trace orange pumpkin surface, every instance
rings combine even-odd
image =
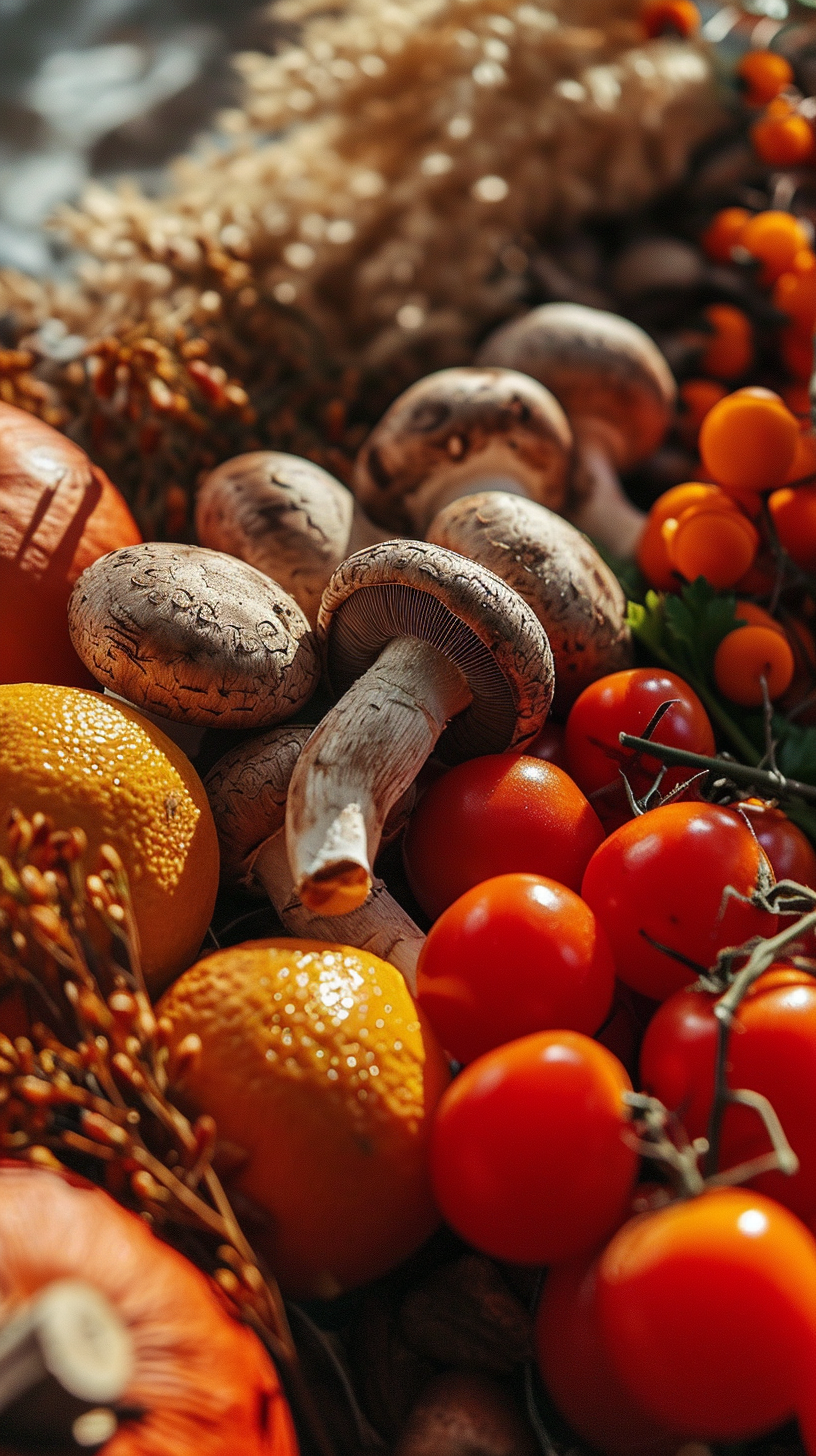
[[[86,687],[96,686],[72,648],[67,628],[67,603],[72,587],[83,570],[103,553],[141,541],[141,534],[122,496],[103,473],[76,444],[30,413],[0,402],[0,682],[34,681]]]
[[[96,1286],[109,1301],[131,1335],[134,1359],[133,1372],[120,1404],[143,1414],[123,1422],[103,1448],[104,1456],[284,1456],[297,1456],[298,1449],[290,1414],[274,1367],[256,1336],[227,1313],[210,1281],[183,1256],[157,1239],[141,1219],[117,1205],[106,1193],[79,1180],[34,1167],[8,1164],[0,1168],[0,1324],[54,1279],[79,1278]],[[19,1456],[15,1447],[0,1446],[0,1456]]]

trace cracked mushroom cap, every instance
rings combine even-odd
[[[353,495],[347,488],[313,461],[281,452],[257,450],[226,461],[205,477],[196,498],[196,531],[201,545],[239,557],[272,578],[293,597],[314,625],[322,592],[333,571],[345,557],[381,534],[372,528],[367,534]]]
[[[557,399],[527,374],[511,369],[488,367],[456,367],[439,371],[417,381],[393,402],[362,447],[355,464],[353,488],[359,502],[373,521],[406,534],[423,535],[432,518],[448,501],[467,492],[470,481],[475,489],[515,490],[557,510],[565,503],[573,440],[570,426]]]
[[[499,492],[487,492],[450,503],[434,520],[429,532],[429,540],[485,565],[523,597],[547,632],[555,664],[554,710],[563,717],[584,688],[599,677],[632,665],[631,634],[626,621],[627,600],[620,584],[590,541],[566,520],[531,500]]]
[[[600,427],[611,448],[617,467],[624,471],[658,447],[671,420],[677,388],[668,364],[651,338],[635,324],[615,314],[578,304],[552,303],[541,306],[497,329],[483,344],[477,358],[482,365],[500,365],[528,373],[547,387],[560,402],[577,434],[593,426]]]
[[[318,682],[319,665],[314,638],[306,618],[292,598],[268,577],[242,561],[201,547],[175,543],[151,542],[107,554],[86,570],[76,584],[69,605],[69,628],[75,649],[98,682],[140,707],[180,722],[228,728],[263,726],[288,719],[307,701]]]
[[[390,541],[358,551],[337,569],[324,594],[317,625],[331,688],[339,697],[374,664],[386,644],[398,637],[428,641],[448,656],[464,674],[473,696],[470,706],[451,720],[439,741],[437,751],[448,763],[524,745],[541,729],[551,706],[554,684],[553,657],[545,631],[525,601],[487,568],[434,544],[418,541]]]

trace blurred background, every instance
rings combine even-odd
[[[160,189],[163,165],[206,130],[214,113],[236,102],[239,83],[227,60],[235,49],[267,49],[274,31],[267,7],[256,0],[0,0],[0,264],[40,275],[60,268],[60,244],[41,228],[57,204],[76,198],[89,175],[108,181],[123,173],[135,175],[146,191]]]

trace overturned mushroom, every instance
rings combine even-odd
[[[565,502],[573,438],[562,408],[552,394],[533,379],[512,369],[457,367],[436,372],[414,383],[391,405],[364,444],[355,463],[353,491],[370,517],[377,523],[409,535],[422,536],[434,515],[451,500],[480,490],[495,489],[526,495],[558,511]]]
[[[240,455],[221,464],[204,479],[196,499],[196,531],[201,545],[239,557],[275,580],[294,598],[313,626],[316,621],[321,595],[333,571],[349,554],[387,537],[364,516],[350,491],[325,470],[310,460],[276,451],[259,451]]]
[[[314,638],[304,615],[292,598],[259,570],[224,554],[185,544],[152,542],[107,554],[86,570],[78,581],[69,604],[69,629],[76,652],[98,681],[137,706],[180,722],[229,728],[261,726],[289,719],[308,699],[318,682],[319,666]]]
[[[487,492],[450,503],[433,521],[427,538],[488,567],[526,600],[547,632],[555,664],[554,712],[564,717],[581,691],[598,677],[632,665],[631,635],[626,622],[626,597],[618,582],[589,540],[566,520],[534,502],[501,492]]]
[[[423,542],[392,541],[359,552],[339,567],[325,591],[318,622],[330,685],[342,698],[315,729],[294,770],[287,805],[286,835],[289,860],[298,893],[309,908],[330,915],[346,914],[364,901],[372,884],[370,867],[388,810],[410,783],[438,741],[440,754],[452,762],[525,744],[541,729],[553,695],[553,658],[545,632],[526,603],[489,570],[437,546]]]
[[[312,727],[292,725],[276,728],[233,749],[217,762],[204,781],[215,822],[221,853],[221,876],[223,885],[239,885],[253,893],[266,893],[287,931],[303,939],[337,941],[369,951],[396,966],[402,972],[412,994],[416,994],[416,964],[425,936],[388,892],[382,881],[375,880],[367,900],[339,922],[337,918],[317,916],[304,906],[295,891],[286,851],[284,830],[287,794],[292,773],[304,746],[313,731]]]
[[[661,442],[671,420],[676,388],[670,369],[654,342],[636,325],[617,315],[580,305],[555,303],[544,305],[499,328],[484,343],[478,357],[483,365],[500,365],[529,373],[553,393],[565,410],[575,434],[576,466],[574,484],[575,502],[567,513],[575,525],[622,558],[632,557],[646,519],[624,495],[618,476],[652,453]]]

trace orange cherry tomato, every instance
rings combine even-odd
[[[749,106],[760,107],[772,100],[784,89],[792,85],[794,77],[793,69],[785,57],[768,50],[753,50],[746,53],[737,64],[736,75],[745,86],[745,100]]]
[[[716,303],[706,307],[703,311],[704,316],[713,330],[700,360],[700,367],[716,379],[733,380],[745,374],[751,366],[754,356],[754,337],[752,324],[744,312],[730,304]]]
[[[816,483],[791,487],[787,486],[772,493],[768,499],[768,506],[780,543],[794,561],[805,571],[816,571]]]
[[[809,248],[810,238],[800,221],[791,214],[780,210],[768,209],[753,216],[745,226],[740,238],[740,246],[763,264],[759,282],[769,286],[791,266],[796,256],[801,250]],[[808,124],[804,123],[806,129],[810,135]]]
[[[676,590],[680,582],[679,572],[669,556],[668,541],[673,533],[675,520],[690,506],[709,504],[728,509],[734,509],[734,499],[717,486],[696,482],[688,482],[671,488],[658,498],[652,506],[637,548],[637,564],[650,585],[659,590],[667,591]]]
[[[696,449],[700,426],[709,409],[726,395],[727,391],[723,385],[713,379],[691,379],[683,382],[679,387],[678,392],[681,410],[678,422],[678,430],[685,445],[690,449]]]
[[[728,207],[717,212],[702,235],[700,240],[703,250],[712,261],[723,262],[730,262],[732,258],[732,250],[740,242],[743,230],[752,215],[747,209],[739,207]]]
[[[640,12],[640,18],[647,35],[651,38],[668,33],[674,33],[686,37],[696,34],[700,27],[701,19],[699,10],[692,0],[645,0]]]
[[[761,160],[770,166],[777,167],[797,166],[809,161],[814,152],[814,135],[810,123],[798,113],[792,111],[786,115],[765,115],[752,126],[750,133],[753,146]],[[769,281],[767,275],[763,281]]]
[[[764,388],[751,386],[736,391],[714,405],[705,418],[700,430],[699,445],[703,464],[714,480],[726,490],[759,492],[772,489],[784,481],[795,455],[799,431],[798,422],[777,394]]]
[[[784,693],[792,681],[795,667],[793,652],[784,634],[763,625],[747,625],[728,633],[719,644],[714,658],[713,671],[716,684],[720,691],[733,702],[745,707],[759,707],[763,702],[762,679],[764,678],[770,699],[774,700]]]
[[[688,507],[678,519],[674,530],[666,543],[669,559],[680,574],[691,582],[701,575],[716,589],[726,589],[735,585],[752,565],[759,546],[759,534],[749,520],[737,510],[716,509],[701,505]]]

